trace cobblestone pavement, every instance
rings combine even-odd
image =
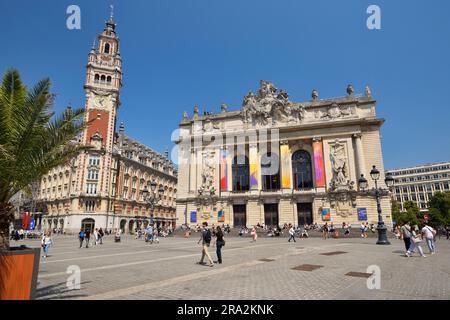
[[[160,243],[151,245],[131,237],[124,237],[121,243],[114,243],[112,237],[106,237],[104,244],[80,249],[76,237],[56,236],[48,258],[41,258],[38,282],[38,299],[241,299],[450,299],[450,241],[444,239],[437,241],[437,254],[421,258],[417,254],[409,259],[402,255],[404,248],[402,240],[392,240],[391,246],[376,246],[374,239],[297,239],[296,243],[288,243],[287,239],[273,238],[259,238],[255,244],[248,238],[228,238],[223,251],[224,264],[211,267],[196,264],[200,257],[201,246],[197,244],[197,234],[186,240],[181,237],[162,239]],[[368,273],[367,268],[372,265],[379,266],[381,273],[381,288],[369,290],[367,286],[367,278],[347,276],[348,272]],[[77,265],[81,270],[81,290],[69,290],[66,285],[68,277],[67,267]],[[312,271],[292,270],[302,264],[322,266]],[[17,243],[37,247],[40,242],[31,240]],[[210,255],[215,258],[215,247],[210,247]],[[333,255],[322,255],[331,252],[341,252]],[[429,250],[423,245],[426,254]]]

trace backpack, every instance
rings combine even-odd
[[[211,231],[208,229],[205,231],[204,238],[205,243],[210,243],[211,241]]]
[[[85,236],[85,235],[84,231],[80,231],[79,236],[80,238],[84,238]]]

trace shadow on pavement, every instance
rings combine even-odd
[[[36,300],[71,299],[82,297],[87,297],[87,294],[77,294],[75,293],[81,291],[79,290],[68,289],[66,282],[59,283],[40,288],[37,289],[36,294]],[[85,282],[81,283],[81,287],[84,284],[91,283],[90,282]],[[73,292],[74,294],[65,294],[69,292]]]

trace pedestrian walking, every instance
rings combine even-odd
[[[432,227],[425,223],[425,224],[421,231],[425,238],[429,249],[430,254],[435,254],[435,248],[434,239],[436,235],[436,232]]]
[[[327,221],[323,227],[322,231],[323,233],[323,237],[325,240],[328,239],[329,227]]]
[[[290,225],[289,234],[290,236],[288,242],[291,242],[292,239],[295,243],[296,242],[295,237],[295,231],[293,225]]]
[[[256,242],[258,236],[257,235],[256,228],[257,227],[253,226],[251,231],[252,241],[255,242]]]
[[[210,265],[208,266],[213,267],[214,263],[208,251],[211,241],[211,231],[207,228],[208,224],[207,222],[203,222],[202,225],[203,228],[201,233],[201,237],[198,243],[202,242],[202,255],[200,260],[198,264],[199,264],[203,265],[205,256],[208,258]]]
[[[417,250],[422,257],[426,257],[423,252],[423,250],[421,246],[422,239],[421,234],[419,231],[419,228],[416,226],[411,232],[411,245],[405,255],[406,257],[410,257],[414,252],[417,248]]]
[[[91,233],[89,229],[88,228],[85,232],[85,238],[86,248],[89,248],[89,245]]]
[[[102,246],[103,242],[104,232],[101,227],[98,232],[99,245],[100,243]]]
[[[49,230],[45,232],[42,238],[41,243],[43,250],[43,258],[47,258],[48,257],[49,247],[51,245],[53,245],[53,241],[51,236],[51,232]]]
[[[121,242],[121,229],[119,228],[120,229],[116,229],[115,235],[114,238],[115,242]]]
[[[85,239],[85,233],[83,229],[80,229],[79,236],[79,240],[80,244],[79,248],[82,248],[84,239]]]
[[[98,243],[98,229],[96,228],[93,233],[94,241],[94,245],[97,245]]]
[[[402,240],[403,239],[405,246],[407,252],[411,246],[411,228],[408,221],[400,228],[401,236]]]
[[[217,227],[216,236],[216,248],[217,260],[219,264],[222,264],[222,253],[221,251],[223,246],[225,246],[224,234],[220,226]]]

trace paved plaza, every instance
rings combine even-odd
[[[38,282],[38,299],[216,299],[411,299],[450,299],[450,241],[443,239],[437,241],[437,254],[422,258],[417,255],[408,259],[402,255],[404,249],[402,241],[392,239],[392,246],[377,246],[374,239],[332,239],[324,240],[320,238],[298,239],[296,243],[288,243],[286,238],[268,238],[260,237],[256,243],[252,243],[249,238],[226,238],[226,245],[223,249],[224,264],[211,267],[196,264],[201,255],[201,246],[197,244],[197,233],[188,239],[178,237],[161,239],[161,243],[152,245],[125,235],[120,243],[114,243],[112,236],[106,237],[103,245],[79,249],[78,239],[73,236],[55,236],[48,259],[41,258]],[[367,278],[349,276],[348,272],[367,273],[367,268],[372,265],[379,266],[381,271],[381,288],[369,290],[367,286]],[[68,267],[75,265],[81,269],[81,289],[71,290],[67,288]],[[26,244],[33,247],[39,247],[39,240],[28,240],[17,244]],[[315,269],[299,270],[292,269],[302,265],[321,266]],[[215,248],[210,248],[211,256],[215,259]],[[429,250],[423,245],[426,254]]]

